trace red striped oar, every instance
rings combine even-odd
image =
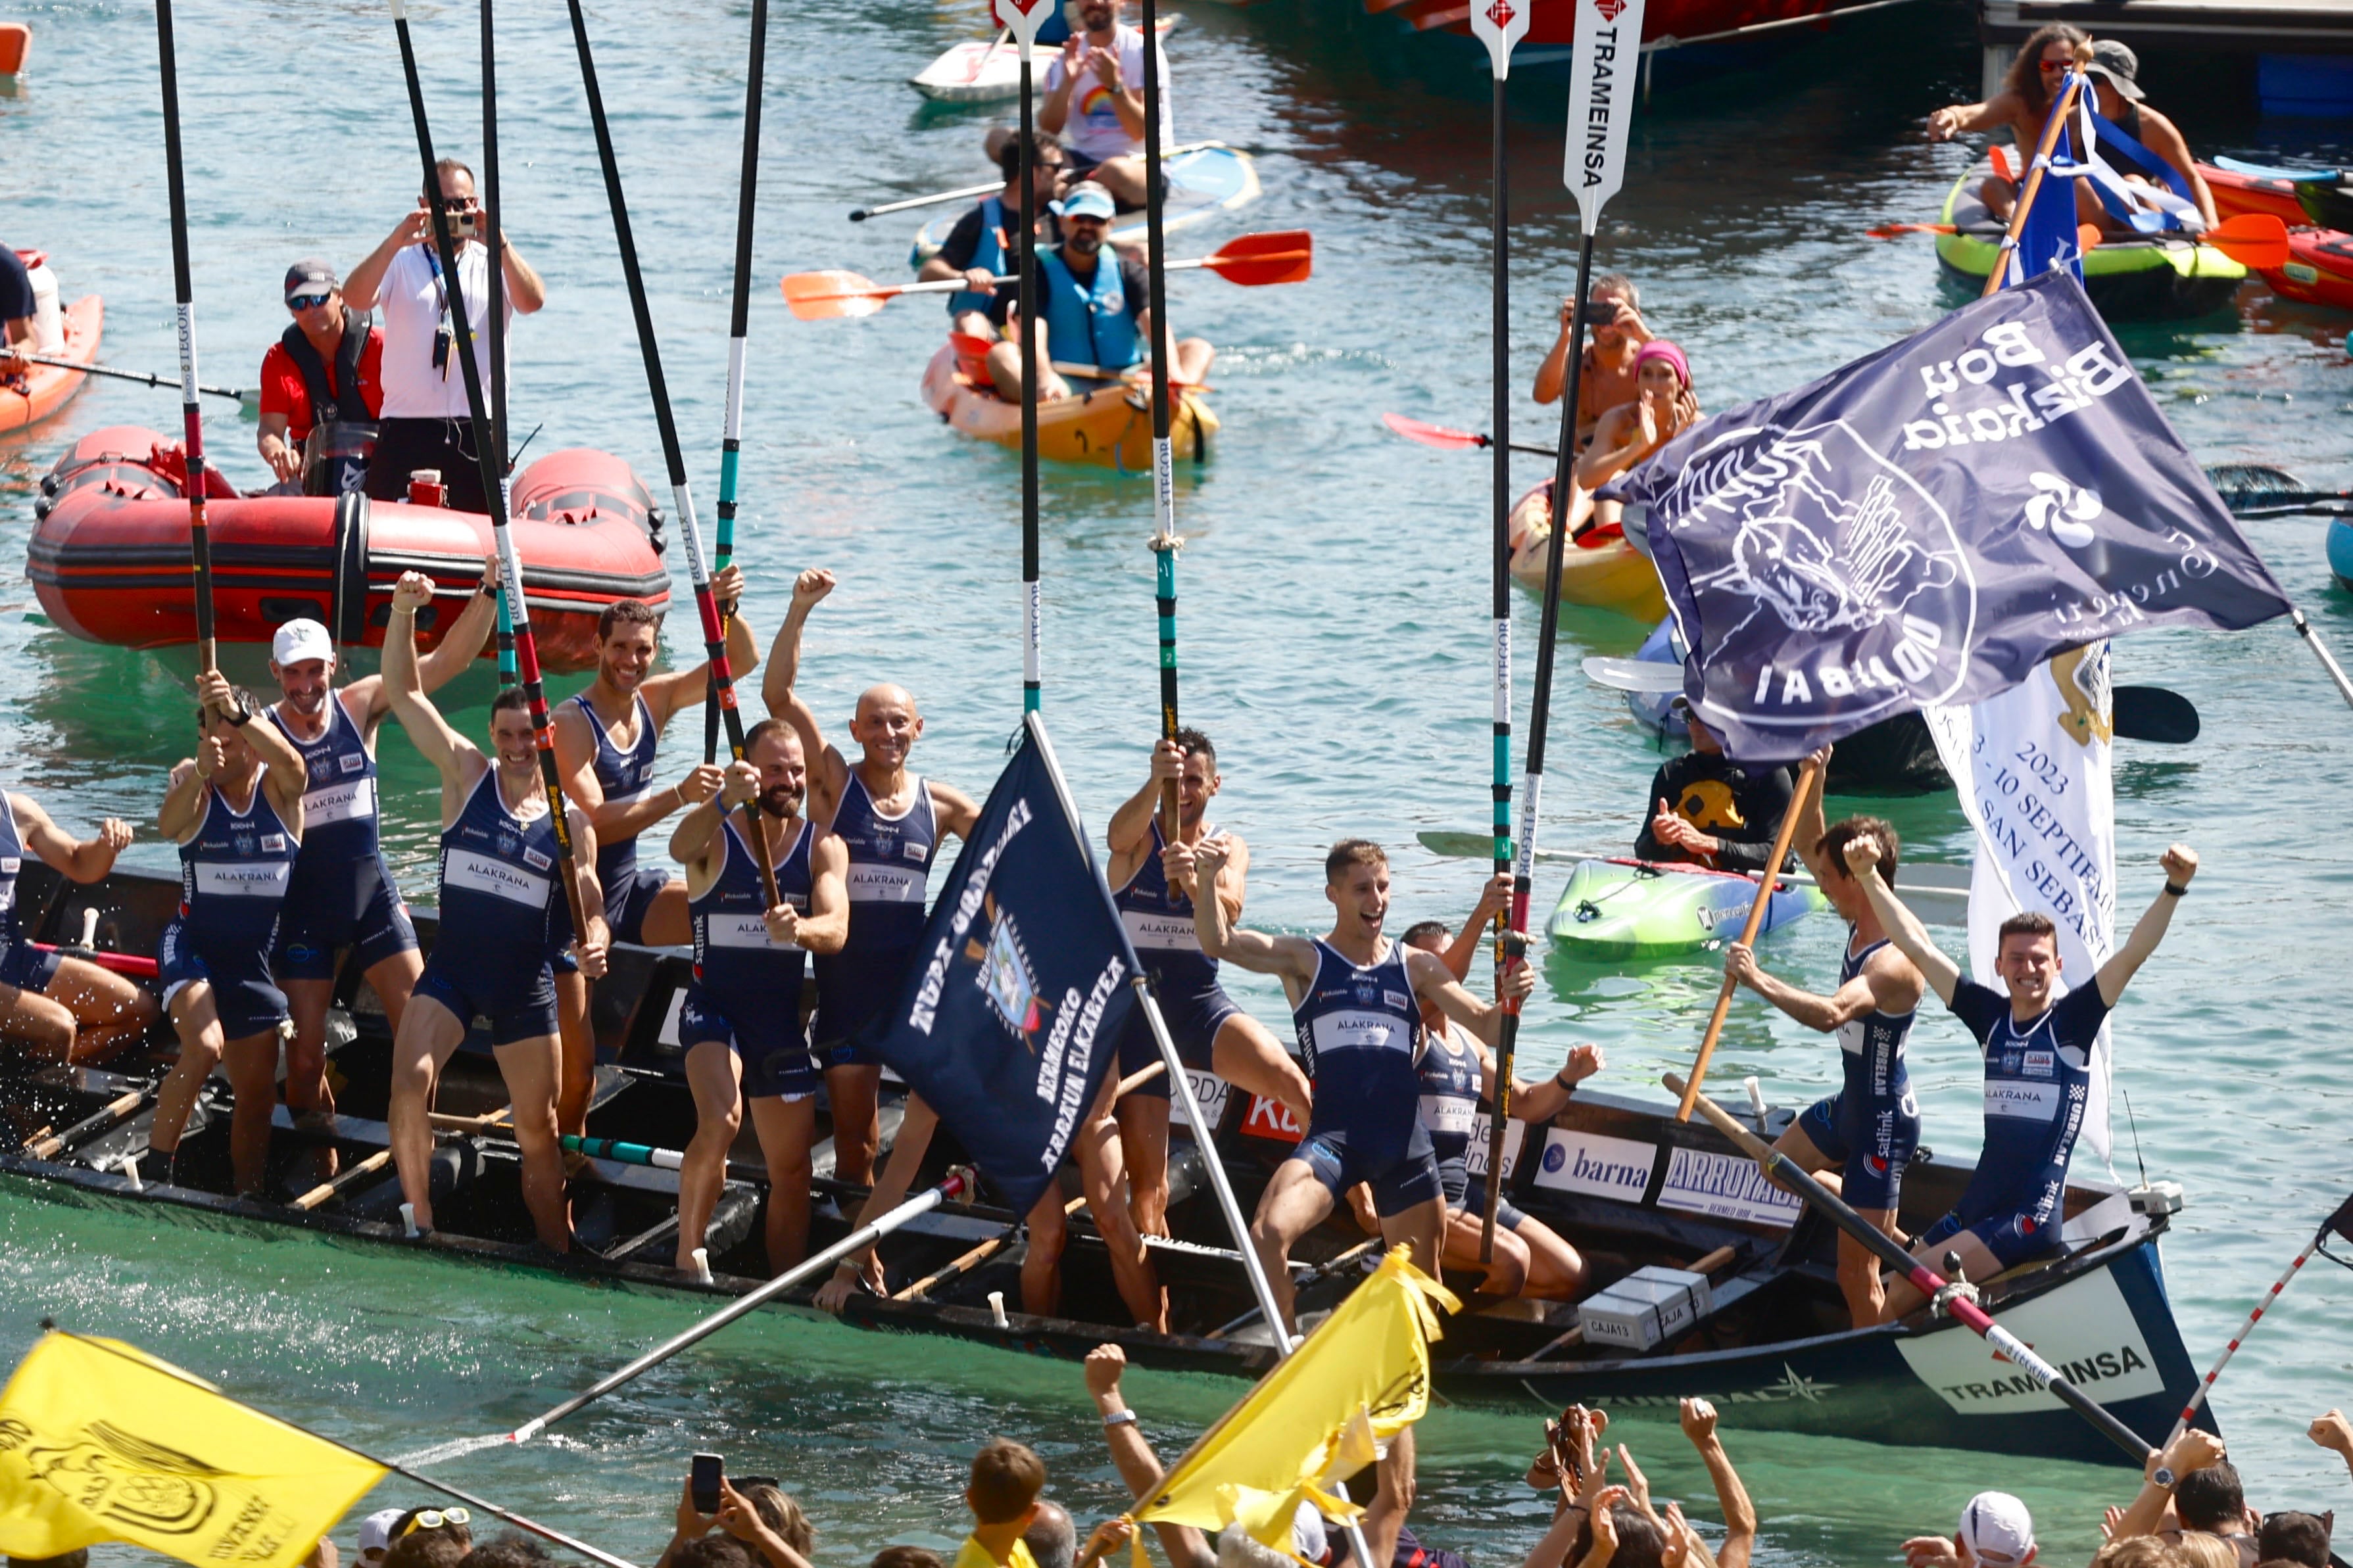
[[[2263,1297],[2240,1331],[2230,1340],[2181,1412],[2160,1450],[2167,1450],[2179,1439],[2208,1396],[2221,1373],[2286,1287],[2332,1232],[2353,1243],[2353,1196],[2349,1196],[2317,1229],[2310,1242],[2297,1254],[2286,1270]]]
[[[952,293],[972,287],[963,277],[883,287],[850,270],[829,269],[788,275],[781,280],[785,299],[796,318],[807,321],[862,317],[876,313],[892,300],[905,295]],[[1244,236],[1229,242],[1210,256],[1166,263],[1167,270],[1208,269],[1241,287],[1256,287],[1304,281],[1312,272],[1313,243],[1309,230],[1292,230]],[[1011,275],[991,278],[997,285],[1018,283],[1018,278]]]
[[[2218,250],[2255,271],[2276,269],[2284,265],[2289,254],[2286,225],[2277,215],[2251,213],[2236,216],[2206,231],[2180,236]],[[1863,230],[1867,237],[1888,238],[1909,233],[1958,234],[1963,230],[1950,224],[1889,223]],[[2096,230],[2084,246],[2087,249],[2097,243]]]

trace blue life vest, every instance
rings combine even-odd
[[[605,722],[584,690],[573,699],[588,723],[595,740],[593,772],[607,805],[636,800],[652,790],[660,732],[642,695],[632,695],[638,723],[638,740],[626,753],[613,744]],[[638,854],[636,836],[619,839],[599,833],[596,871],[600,885],[610,891],[636,870]]]
[[[1047,324],[1049,356],[1055,361],[1094,365],[1111,373],[1138,364],[1144,353],[1134,314],[1145,303],[1126,300],[1117,255],[1107,243],[1100,252],[1091,285],[1082,285],[1058,254],[1040,252],[1041,274],[1047,295],[1044,316]]]
[[[967,269],[982,268],[993,276],[1004,276],[1008,272],[1005,237],[1008,233],[1008,217],[1000,195],[989,195],[979,204],[980,233]],[[969,310],[987,314],[995,304],[992,298],[965,289],[950,295],[947,307],[952,319]]]
[[[306,768],[305,792],[302,798],[304,828],[301,859],[316,865],[372,859],[379,849],[377,768],[359,730],[338,694],[331,691],[327,699],[329,712],[326,726],[317,740],[298,738],[275,704],[266,710],[268,717],[301,754]]]

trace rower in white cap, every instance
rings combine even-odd
[[[1902,1547],[1908,1568],[2025,1568],[2036,1560],[2037,1551],[2031,1517],[2024,1502],[2011,1494],[1987,1490],[1971,1498],[1962,1510],[1956,1532],[1949,1540],[1941,1536],[1923,1536],[1905,1541]]]

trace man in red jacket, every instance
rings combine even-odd
[[[304,446],[314,426],[374,422],[381,408],[382,331],[346,307],[336,274],[326,260],[310,258],[296,262],[285,275],[285,297],[293,322],[266,353],[260,371],[260,416],[257,447],[280,482],[300,486],[304,475]],[[339,475],[332,493],[357,489],[364,479],[364,464],[352,463]]]

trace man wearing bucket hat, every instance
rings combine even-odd
[[[1110,383],[1143,362],[1151,333],[1146,269],[1143,264],[1106,247],[1107,233],[1115,207],[1109,190],[1088,180],[1074,185],[1061,201],[1051,205],[1065,237],[1059,252],[1039,252],[1038,287],[1042,310],[1037,337],[1039,398],[1050,402]],[[1177,384],[1199,384],[1216,353],[1208,342],[1196,338],[1173,342],[1170,380]],[[995,344],[988,356],[988,369],[997,387],[1016,390],[1021,385],[1020,352],[1018,340]]]
[[[2219,222],[2213,198],[2180,132],[2169,119],[2147,105],[2146,91],[2137,84],[2137,57],[2130,47],[2116,39],[2100,39],[2091,44],[2090,63],[2084,68],[2096,95],[2095,111],[2111,125],[2102,128],[2097,138],[2100,155],[2120,170],[2126,184],[2150,191],[2165,188],[2195,207],[2208,228]],[[2103,215],[2113,226],[2125,229],[2111,215]]]
[[[266,353],[260,370],[259,453],[283,485],[304,489],[306,445],[314,427],[360,426],[336,447],[359,447],[373,441],[373,425],[382,406],[383,332],[345,304],[339,279],[329,262],[313,257],[295,262],[285,274],[284,299],[293,321]],[[364,485],[367,461],[359,450],[321,465],[315,493],[342,494]]]
[[[1924,1536],[1905,1541],[1902,1548],[1908,1568],[2025,1568],[2036,1560],[2037,1551],[2031,1518],[2024,1502],[2010,1494],[1989,1490],[1974,1496],[1963,1509],[1953,1537]]]

